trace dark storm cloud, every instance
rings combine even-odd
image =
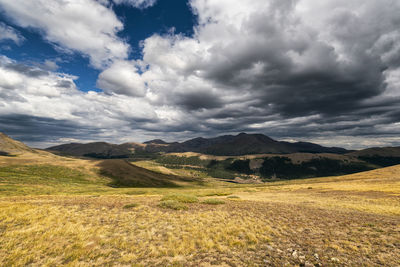
[[[188,110],[209,109],[217,108],[221,107],[222,104],[218,96],[211,94],[207,92],[190,92],[192,93],[188,93],[182,94],[177,96],[177,100],[176,102],[177,104],[182,106],[186,109]]]
[[[12,137],[29,144],[42,143],[48,143],[59,142],[58,138],[74,138],[82,140],[93,138],[98,132],[98,130],[80,125],[66,120],[58,120],[47,118],[24,115],[4,115],[0,117],[0,131]]]

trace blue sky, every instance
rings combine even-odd
[[[329,146],[342,146],[346,148],[400,145],[400,115],[398,108],[400,101],[400,2],[391,0],[296,0],[194,0],[182,1],[152,0],[12,0],[0,0],[0,131],[34,146],[42,147],[69,142],[107,141],[117,143],[161,138],[167,141],[178,141],[199,136],[207,137],[244,132],[265,134],[277,139],[310,141]]]
[[[116,5],[111,8],[124,23],[124,29],[118,35],[129,43],[132,50],[129,56],[132,59],[138,59],[142,57],[140,42],[154,34],[165,34],[173,29],[176,34],[181,34],[189,36],[193,35],[193,28],[195,21],[195,17],[191,11],[187,1],[182,0],[174,1],[163,0],[157,2],[152,6],[144,9],[140,9],[124,5],[120,6]],[[60,68],[59,71],[65,72],[79,77],[76,81],[78,88],[83,91],[87,91],[92,90],[101,91],[96,85],[96,81],[100,71],[91,67],[87,57],[79,53],[67,54],[61,52],[50,43],[43,40],[40,30],[20,27],[14,24],[12,19],[7,17],[5,11],[0,14],[0,21],[9,25],[16,29],[26,40],[20,46],[9,40],[1,43],[0,50],[1,54],[19,61],[25,62],[28,64],[34,64],[48,60],[55,61]]]

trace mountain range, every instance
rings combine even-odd
[[[296,142],[294,143],[281,141],[277,141],[263,134],[251,134],[241,133],[237,135],[226,135],[213,138],[204,138],[200,137],[181,142],[168,143],[162,140],[158,139],[148,141],[141,144],[136,143],[113,144],[102,142],[88,143],[84,144],[78,143],[73,143],[50,147],[46,150],[55,151],[67,155],[100,157],[109,158],[128,157],[133,154],[147,152],[151,153],[160,152],[195,152],[212,155],[230,156],[234,156],[250,154],[280,154],[303,153],[326,153],[343,154],[351,152],[343,148],[335,147],[325,147],[317,144],[305,142]]]

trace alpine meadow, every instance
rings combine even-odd
[[[295,266],[299,267],[360,266],[400,266],[400,1],[394,0],[73,0],[0,0],[0,266],[203,266]]]

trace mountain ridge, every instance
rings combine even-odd
[[[168,153],[177,152],[195,152],[213,155],[230,156],[235,156],[249,154],[276,154],[305,153],[328,153],[343,154],[351,152],[343,148],[335,147],[325,147],[317,144],[305,142],[297,142],[293,143],[284,141],[278,141],[262,134],[251,134],[241,133],[237,135],[225,135],[209,138],[198,137],[181,142],[173,142],[169,143],[159,139],[155,139],[141,143],[134,143],[114,144],[103,142],[96,142],[83,144],[81,143],[72,143],[49,147],[47,150],[63,153],[76,156],[86,156],[95,155],[107,157],[119,157],[128,156],[138,151],[151,153],[162,152]]]

